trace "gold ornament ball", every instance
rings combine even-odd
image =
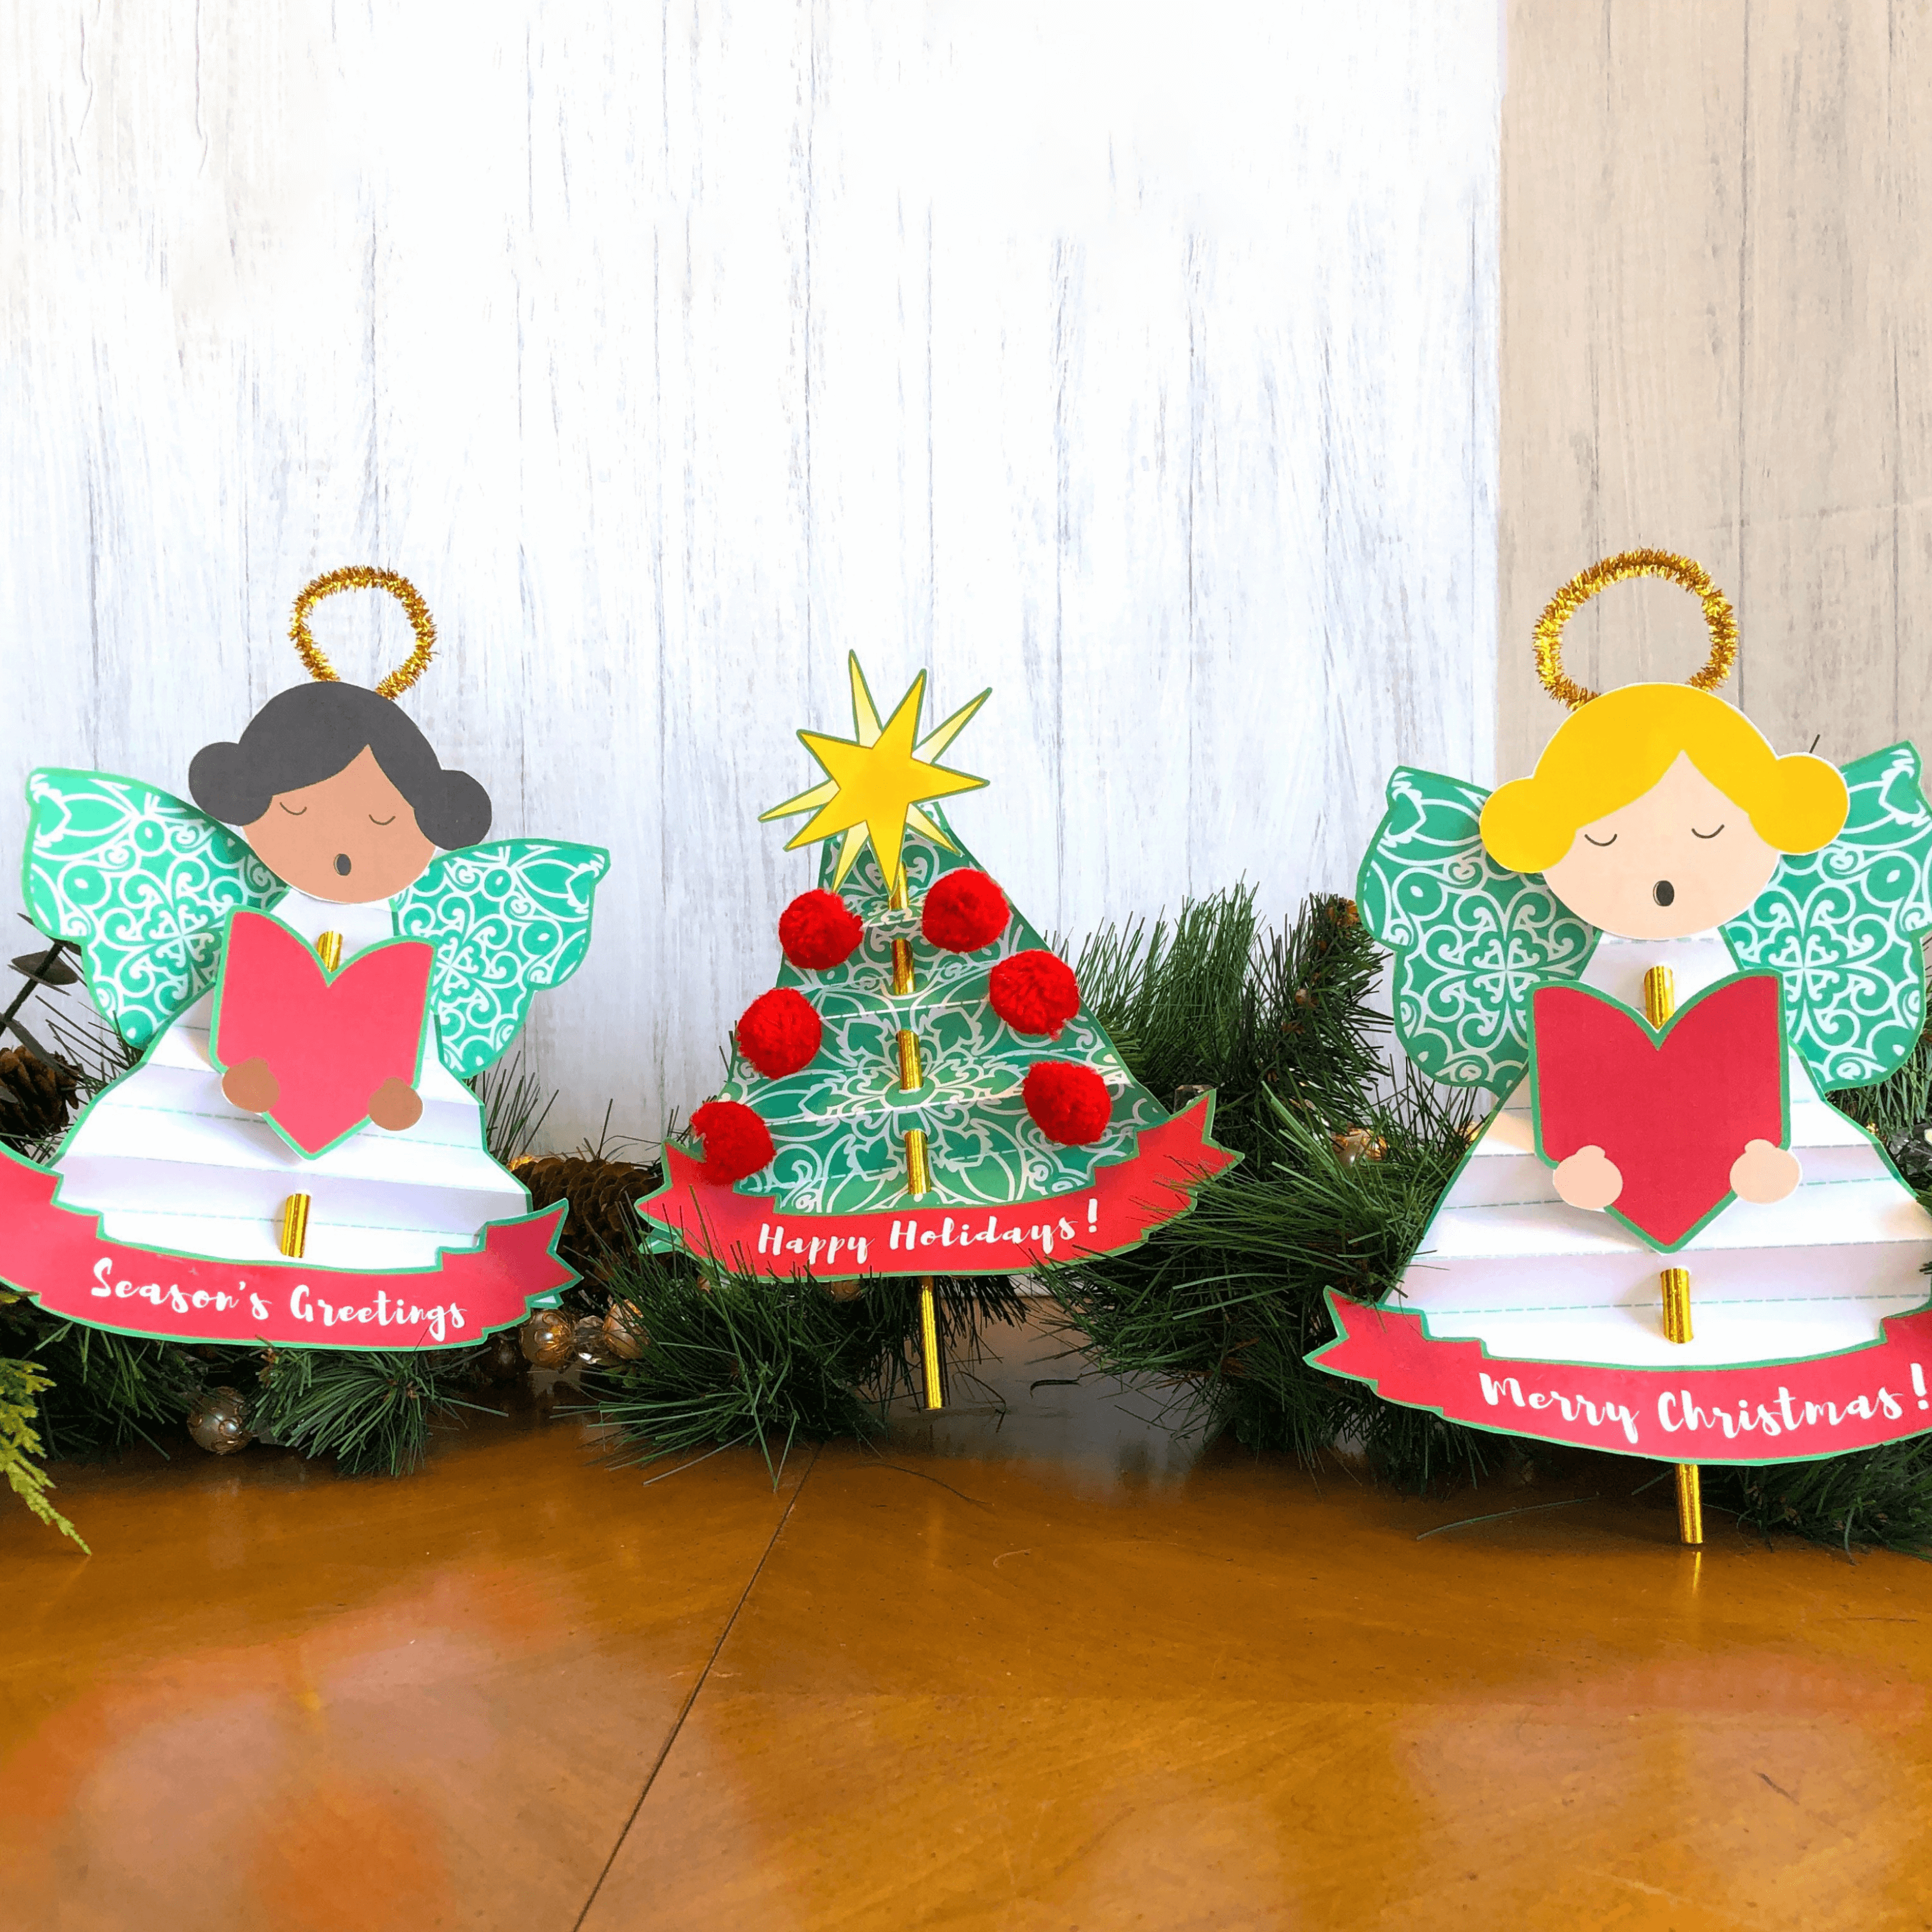
[[[539,1310],[530,1316],[520,1331],[522,1355],[532,1365],[545,1370],[562,1367],[572,1356],[576,1325],[570,1316],[561,1310]]]
[[[863,1293],[864,1284],[862,1278],[842,1278],[824,1281],[820,1285],[829,1298],[836,1302],[848,1302],[857,1299]]]
[[[634,1313],[618,1304],[614,1304],[604,1318],[601,1329],[604,1346],[614,1360],[628,1361],[638,1359],[650,1344],[650,1337]]]
[[[227,1455],[244,1448],[254,1438],[246,1423],[247,1406],[244,1398],[232,1388],[223,1387],[206,1391],[192,1405],[187,1418],[187,1427],[192,1438],[203,1450],[217,1455]]]
[[[608,1367],[619,1359],[606,1345],[603,1318],[588,1314],[578,1319],[572,1333],[570,1354],[578,1364],[586,1367]]]

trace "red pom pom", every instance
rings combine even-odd
[[[797,896],[787,908],[778,920],[778,938],[784,956],[793,965],[803,970],[824,971],[842,964],[859,946],[863,937],[863,924],[837,893],[817,889]]]
[[[1046,1061],[1034,1064],[1024,1078],[1022,1092],[1028,1112],[1047,1138],[1065,1145],[1082,1145],[1096,1141],[1106,1130],[1111,1117],[1112,1099],[1104,1080],[1094,1069],[1068,1062]]]
[[[781,1078],[802,1070],[817,1055],[821,1042],[824,1028],[818,1012],[802,994],[792,988],[777,988],[755,999],[741,1016],[736,1030],[739,1050],[758,1072],[770,1078]]]
[[[711,1100],[698,1107],[692,1116],[691,1127],[704,1141],[706,1156],[699,1170],[704,1180],[727,1186],[760,1170],[775,1158],[776,1148],[766,1125],[753,1109],[736,1101]]]
[[[1010,919],[1008,902],[999,886],[982,872],[965,868],[945,874],[926,893],[920,923],[924,938],[934,946],[958,954],[976,951],[995,941],[1005,930]]]
[[[1047,950],[1035,949],[1011,956],[994,966],[988,979],[989,1001],[996,1015],[1017,1032],[1058,1037],[1064,1024],[1078,1011],[1079,994],[1076,976],[1063,960]]]

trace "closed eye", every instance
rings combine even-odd
[[[1692,828],[1694,836],[1701,839],[1713,838],[1720,835],[1725,828],[1724,825],[1720,824],[1719,826],[1710,832],[1703,832]]]
[[[386,826],[395,822],[395,814],[392,814],[390,818],[385,819],[376,819],[371,814],[370,823],[380,826]]]
[[[278,803],[280,808],[290,815],[301,816],[306,814],[307,808],[291,808],[278,800]]]
[[[1587,842],[1599,848],[1609,847],[1616,842],[1617,835],[1612,835],[1608,838],[1600,840],[1594,838],[1586,832],[1583,835]]]

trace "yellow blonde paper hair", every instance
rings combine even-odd
[[[1811,853],[1832,842],[1843,828],[1849,809],[1849,796],[1840,773],[1825,760],[1806,754],[1779,754],[1743,714],[1708,692],[1680,684],[1644,683],[1624,686],[1594,698],[1572,712],[1546,747],[1531,777],[1506,783],[1490,796],[1480,815],[1480,838],[1491,857],[1511,872],[1540,873],[1563,859],[1580,830],[1642,796],[1682,754],[1744,812],[1764,842],[1784,854]]]

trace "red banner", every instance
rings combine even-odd
[[[1926,1366],[1932,1364],[1932,1306],[1884,1320],[1882,1341],[1837,1353],[1792,1361],[1724,1367],[1646,1368],[1493,1358],[1478,1340],[1430,1339],[1418,1312],[1348,1300],[1330,1290],[1327,1297],[1339,1336],[1308,1358],[1324,1371],[1370,1382],[1386,1400],[1436,1411],[1452,1420],[1516,1435],[1674,1462],[1760,1463],[1827,1457],[1917,1435],[1932,1428]]]
[[[1132,1158],[1096,1170],[1090,1186],[1075,1192],[988,1208],[923,1206],[914,1199],[893,1210],[842,1216],[787,1214],[772,1196],[745,1194],[704,1180],[700,1162],[667,1142],[665,1186],[638,1208],[644,1218],[676,1234],[691,1252],[713,1258],[734,1274],[831,1280],[861,1276],[1005,1273],[1126,1250],[1192,1207],[1194,1188],[1238,1158],[1208,1139],[1211,1096],[1204,1096],[1183,1113],[1140,1134]]]
[[[522,1321],[532,1300],[577,1279],[553,1251],[567,1204],[490,1226],[481,1250],[448,1255],[429,1270],[358,1272],[292,1262],[262,1264],[213,1260],[145,1249],[101,1237],[98,1215],[55,1204],[56,1175],[0,1148],[0,1280],[32,1297],[47,1312],[104,1329],[178,1342],[403,1350],[478,1342],[490,1331]]]

